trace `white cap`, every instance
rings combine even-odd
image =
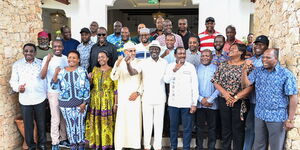
[[[161,48],[160,44],[158,40],[154,40],[148,45],[148,49],[153,46],[154,47],[159,47],[160,49],[161,50],[162,50],[162,46]]]
[[[128,49],[135,49],[135,44],[132,42],[128,41],[128,42],[124,44],[124,48],[125,50]]]
[[[141,30],[140,28],[140,33],[143,33],[150,34],[150,30],[147,28],[142,28]]]

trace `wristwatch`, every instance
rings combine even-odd
[[[234,97],[234,99],[239,100],[239,98],[236,94]]]

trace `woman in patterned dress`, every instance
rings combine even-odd
[[[248,94],[252,91],[252,87],[243,87],[241,82],[242,76],[242,70],[244,65],[246,52],[246,46],[243,44],[239,44],[235,43],[237,44],[232,45],[228,54],[230,58],[229,60],[224,62],[219,65],[218,69],[215,73],[212,81],[221,94],[218,98],[218,104],[220,112],[221,119],[222,133],[222,150],[231,150],[231,140],[233,140],[233,150],[242,150],[244,141],[245,129],[245,121],[244,117],[247,110],[246,103],[249,102],[247,98]]]
[[[91,148],[100,149],[105,150],[113,148],[114,135],[115,115],[117,104],[117,85],[115,81],[111,80],[110,75],[112,68],[107,64],[108,60],[108,53],[105,51],[103,51],[98,53],[98,62],[100,67],[95,66],[90,76],[91,78],[91,83],[93,84],[93,88],[91,91],[91,101],[88,112],[86,123],[86,140]]]
[[[87,71],[83,68],[79,66],[80,59],[80,55],[78,51],[70,51],[67,57],[69,66],[62,69],[56,68],[51,84],[52,89],[59,89],[60,93],[59,94],[59,106],[62,114],[66,122],[67,135],[71,145],[71,150],[84,150],[85,142],[84,133],[85,135],[85,120],[87,109],[87,104],[89,103],[90,95],[90,85],[87,74]]]

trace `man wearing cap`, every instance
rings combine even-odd
[[[131,71],[136,69],[140,60],[134,58],[136,54],[135,45],[131,42],[127,42],[124,46],[125,59],[121,55],[116,62],[113,68],[110,76],[112,80],[118,80],[118,99],[116,103],[117,108],[117,112],[115,128],[115,150],[120,150],[123,148],[141,149],[142,122],[141,99],[142,87],[141,74]]]
[[[61,28],[62,38],[61,40],[63,44],[64,48],[62,54],[63,52],[63,55],[67,56],[69,52],[69,51],[74,50],[76,50],[78,45],[80,44],[80,42],[72,38],[71,37],[71,30],[68,26],[64,26],[62,27]]]
[[[121,40],[121,35],[122,23],[119,21],[115,21],[114,26],[113,24],[114,33],[108,36],[107,37],[107,41],[115,45],[115,43]]]
[[[108,42],[106,38],[107,36],[107,32],[106,28],[102,27],[99,27],[98,32],[97,30],[98,42],[92,46],[90,54],[89,65],[88,72],[92,72],[94,66],[98,65],[98,53],[102,51],[106,51],[108,54],[109,59],[108,61],[108,65],[111,67],[113,67],[118,57],[117,53],[117,49],[116,48],[113,44]]]
[[[91,36],[91,40],[93,43],[97,43],[98,38],[97,37],[97,33],[99,26],[97,22],[95,21],[93,21],[90,25]]]
[[[140,43],[136,45],[136,58],[139,59],[145,59],[149,57],[150,57],[150,56],[149,52],[148,47],[150,43],[151,42],[149,38],[150,38],[150,30],[147,28],[142,28],[140,31],[140,37],[141,43]]]
[[[82,68],[88,69],[89,65],[89,61],[90,57],[91,48],[95,43],[90,40],[91,34],[90,30],[87,28],[82,28],[80,32],[81,36],[81,43],[82,44],[78,45],[77,50],[80,54],[80,66],[84,67]]]
[[[148,118],[143,120],[144,142],[144,146],[145,150],[151,150],[151,140],[152,130],[154,126],[154,141],[153,146],[155,150],[162,149],[162,134],[163,130],[164,114],[166,98],[165,88],[165,84],[163,80],[164,75],[168,62],[160,57],[159,56],[161,48],[158,41],[154,40],[149,45],[149,49],[151,57],[143,60],[139,63],[137,70],[130,68],[128,68],[132,70],[129,72],[134,72],[134,75],[141,72],[143,81],[142,88],[143,90],[141,94],[142,96],[142,102],[143,118]]]
[[[43,59],[47,54],[52,53],[52,48],[50,48],[49,43],[50,39],[49,41],[49,36],[47,32],[43,31],[42,31],[38,33],[38,42],[37,51],[36,58],[41,59]]]
[[[236,28],[234,26],[230,25],[228,27],[227,25],[225,32],[226,30],[226,38],[227,36],[226,40],[223,50],[227,53],[229,53],[230,48],[233,44],[237,43],[241,44],[245,44],[243,42],[237,39],[236,39],[235,35],[236,37]]]
[[[178,20],[178,27],[179,29],[177,34],[180,36],[181,36],[184,46],[184,47],[186,50],[190,47],[188,45],[189,39],[190,37],[195,35],[195,34],[188,30],[188,22],[186,18],[182,18]]]
[[[252,145],[253,147],[255,133],[254,132],[254,112],[256,101],[255,103],[256,96],[255,91],[253,91],[250,96],[250,109],[247,115],[245,132],[244,149],[245,150],[252,150]],[[263,53],[268,49],[269,43],[268,37],[264,35],[259,35],[254,42],[254,56],[250,58],[247,60],[249,64],[253,65],[255,68],[262,67],[263,67],[262,58]]]
[[[62,41],[58,40],[54,40],[52,43],[53,51],[54,52],[45,56],[42,62],[41,78],[44,79],[46,78],[48,87],[47,90],[47,96],[50,108],[51,114],[51,127],[50,131],[51,131],[50,135],[52,140],[52,150],[57,150],[59,149],[59,145],[64,146],[68,146],[66,131],[66,123],[60,112],[58,101],[59,91],[55,90],[52,89],[50,85],[56,69],[58,67],[63,68],[67,66],[68,66],[68,61],[67,56],[63,55],[62,56],[63,46]]]
[[[146,25],[142,23],[138,25],[138,31],[137,29],[138,35],[130,39],[135,43],[138,44],[142,41],[140,41],[141,39],[141,31],[140,33],[141,29],[146,28]],[[150,36],[150,29],[149,31],[149,36],[148,40],[150,40],[150,42],[154,39],[152,38],[154,37]]]
[[[172,32],[172,24],[171,20],[167,19],[163,22],[163,33],[165,33],[161,35],[156,38],[156,40],[158,40],[159,41],[161,46],[165,46],[166,44],[166,35],[171,34],[173,34],[175,37],[175,47],[181,47],[185,46],[183,44],[182,38],[179,35]]]
[[[214,38],[218,35],[220,35],[220,33],[216,31],[215,32],[214,26],[215,28],[215,19],[212,17],[207,17],[205,21],[206,30],[203,32],[202,32],[198,35],[200,39],[200,51],[203,51],[205,49],[210,49],[213,53],[213,54],[215,53],[214,44]]]

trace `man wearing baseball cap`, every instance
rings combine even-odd
[[[215,28],[215,19],[212,17],[207,17],[205,21],[206,30],[202,32],[198,35],[200,40],[200,51],[203,51],[204,49],[208,49],[212,51],[214,55],[215,52],[214,43],[214,38],[218,35],[220,35],[220,33],[216,31],[215,32],[214,26]]]
[[[81,66],[86,69],[88,69],[89,65],[90,54],[91,50],[92,47],[95,43],[91,41],[91,31],[87,28],[82,28],[80,32],[81,36],[81,44],[78,45],[77,50],[80,54],[80,66]]]
[[[49,38],[49,34],[47,32],[43,31],[42,31],[38,33],[38,39],[37,37],[38,41],[37,52],[36,58],[41,59],[42,59],[50,53],[52,53],[53,50],[52,49],[49,45],[50,45],[49,42],[50,42]]]
[[[253,91],[250,96],[250,109],[247,116],[246,123],[245,136],[244,145],[244,149],[242,150],[252,150],[252,148],[254,141],[254,135],[255,137],[254,130],[254,111],[256,102],[255,101],[256,98],[255,91]],[[262,54],[268,49],[269,43],[268,37],[264,35],[259,35],[254,42],[254,56],[245,61],[250,61],[255,68],[261,67],[263,66],[262,61]]]

